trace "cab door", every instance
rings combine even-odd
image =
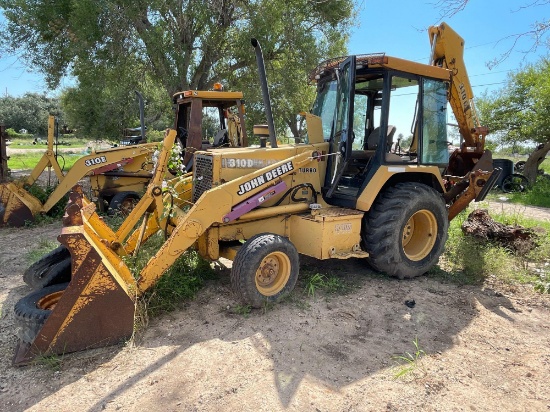
[[[341,178],[345,169],[351,158],[353,138],[353,121],[356,60],[355,56],[350,56],[339,66],[339,81],[337,90],[335,119],[334,120],[332,134],[330,141],[330,152],[324,190],[325,197],[329,198],[333,196],[337,190]]]

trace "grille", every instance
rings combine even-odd
[[[193,197],[193,202],[196,202],[205,191],[211,189],[212,185],[213,175],[213,160],[212,156],[208,155],[197,154],[194,158],[194,166]]]

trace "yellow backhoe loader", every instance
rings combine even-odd
[[[20,340],[13,363],[26,364],[39,354],[64,353],[113,344],[132,335],[135,303],[185,251],[194,246],[204,258],[214,260],[223,257],[233,260],[230,283],[238,296],[247,304],[257,307],[277,300],[292,290],[299,275],[299,254],[322,259],[363,258],[377,270],[399,278],[411,278],[423,274],[436,264],[445,244],[449,221],[472,200],[482,200],[498,172],[493,170],[490,153],[483,149],[485,132],[476,122],[468,81],[462,60],[464,41],[445,24],[430,29],[433,63],[426,65],[381,54],[354,56],[329,60],[315,69],[311,77],[318,90],[312,113],[305,113],[308,139],[296,144],[278,145],[275,136],[260,45],[252,39],[258,63],[268,124],[270,145],[258,148],[214,149],[193,154],[193,172],[175,181],[178,202],[164,202],[160,183],[163,166],[161,161],[144,197],[117,232],[111,231],[76,189],[71,196],[59,241],[67,247],[73,257],[71,282],[38,290],[19,301],[15,308]],[[133,254],[159,229],[170,235],[137,276],[133,276],[124,258]],[[448,100],[461,126],[463,145],[449,158],[446,129],[446,113]],[[398,149],[392,140],[406,113],[413,140],[407,151]],[[178,132],[173,129],[165,139],[165,150]],[[395,106],[402,96],[413,96],[402,107]],[[142,223],[135,232],[131,229],[143,217]]]
[[[39,161],[25,180],[0,182],[0,226],[21,227],[28,221],[32,221],[35,215],[48,212],[75,185],[86,176],[96,176],[110,171],[123,170],[133,179],[139,179],[151,173],[143,169],[148,162],[157,145],[153,143],[100,150],[95,150],[79,159],[68,172],[63,173],[54,150],[54,140],[55,118],[50,115],[48,123],[48,137],[47,148]],[[59,183],[44,204],[26,189],[34,184],[46,168],[53,168]],[[101,185],[95,185],[99,194],[102,189]]]

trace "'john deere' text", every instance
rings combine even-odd
[[[263,185],[268,182],[293,170],[293,165],[291,161],[289,161],[284,164],[271,170],[266,172],[261,175],[250,180],[239,186],[239,191],[236,193],[240,196],[258,187]]]

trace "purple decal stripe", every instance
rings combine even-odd
[[[224,216],[223,221],[225,223],[232,221],[240,217],[246,213],[257,207],[275,195],[285,190],[287,187],[286,182],[282,181],[275,185],[268,188],[240,203],[233,208],[232,211]]]

